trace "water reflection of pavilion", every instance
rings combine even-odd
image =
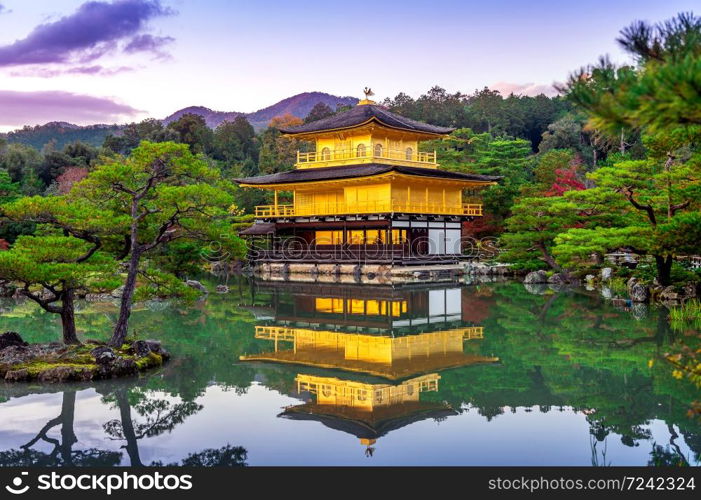
[[[463,320],[463,303],[469,299],[467,287],[403,289],[368,287],[326,287],[318,289],[313,285],[307,285],[307,292],[295,290],[293,294],[273,293],[273,320],[256,326],[255,338],[271,341],[271,350],[260,353],[241,356],[243,361],[264,361],[364,373],[392,380],[398,380],[417,375],[470,364],[499,361],[496,357],[479,355],[478,344],[466,348],[465,342],[482,339],[484,334],[482,327]]]
[[[257,326],[255,338],[271,340],[275,350],[253,355],[240,356],[244,361],[263,361],[302,365],[314,367],[364,373],[392,380],[400,380],[414,375],[472,364],[498,361],[498,358],[465,353],[463,344],[465,340],[482,338],[482,327],[468,327],[400,337],[395,337],[310,329],[272,326]]]
[[[268,341],[270,348],[263,352],[241,356],[241,360],[300,365],[315,369],[314,374],[299,373],[296,378],[296,394],[306,403],[288,407],[279,416],[299,420],[316,420],[331,428],[350,433],[369,446],[378,438],[393,430],[427,418],[443,418],[456,413],[447,403],[422,400],[420,394],[438,391],[441,370],[474,364],[498,362],[498,358],[481,354],[480,345],[484,335],[483,327],[467,320],[471,290],[464,287],[435,287],[407,288],[336,286],[310,284],[285,287],[269,284],[264,287],[272,293],[272,307],[268,319],[255,327],[255,338]],[[340,376],[338,372],[319,375],[318,369],[346,372]]]
[[[301,374],[296,377],[297,393],[301,395],[306,394],[312,396],[305,404],[288,406],[279,416],[295,420],[316,420],[330,428],[342,431],[356,436],[363,445],[370,446],[387,433],[415,422],[430,418],[445,418],[458,413],[444,402],[420,401],[420,394],[424,392],[434,392],[438,390],[439,374],[433,373],[409,379],[397,384],[374,384],[336,378]]]

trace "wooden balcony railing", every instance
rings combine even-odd
[[[440,203],[410,203],[394,201],[373,201],[369,202],[345,203],[313,204],[296,206],[292,205],[269,205],[257,206],[255,210],[255,216],[259,218],[265,218],[307,216],[334,215],[372,214],[379,213],[407,213],[452,215],[483,216],[482,205],[474,203],[464,203],[457,205],[448,205]]]
[[[287,327],[273,326],[268,326],[256,325],[255,330],[255,338],[260,339],[282,341],[293,342],[295,339],[295,329]]]
[[[332,150],[326,149],[316,152],[297,152],[297,166],[301,168],[316,166],[323,166],[334,163],[344,163],[348,160],[352,160],[353,164],[360,161],[372,162],[378,160],[392,160],[406,164],[412,164],[435,167],[437,165],[436,158],[436,152],[421,152],[381,149],[367,147],[366,149],[350,149]]]

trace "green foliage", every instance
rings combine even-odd
[[[450,137],[442,141],[434,141],[426,146],[436,148],[444,168],[459,171],[466,171],[481,174],[503,176],[498,184],[485,189],[480,193],[485,206],[485,212],[501,220],[510,213],[511,206],[521,187],[530,177],[533,167],[533,159],[529,142],[522,139],[494,139],[488,134],[476,134],[470,129],[459,129],[452,133]]]
[[[648,253],[651,234],[650,229],[640,226],[617,228],[605,228],[601,227],[592,229],[572,228],[558,235],[555,239],[556,247],[552,250],[556,258],[562,265],[575,267],[589,262],[593,254],[601,256],[615,249],[624,247],[633,248],[642,253]]]
[[[515,140],[495,140],[488,143],[477,151],[477,157],[473,169],[480,174],[503,176],[498,184],[485,189],[482,194],[486,212],[498,218],[505,218],[511,213],[513,201],[522,186],[527,180],[531,174],[533,166],[533,162],[530,152],[530,145],[526,140],[519,139]]]
[[[683,329],[678,326],[688,322],[688,326],[694,326],[701,329],[701,301],[694,299],[687,301],[679,306],[670,308],[670,320],[673,326],[677,326],[677,329]]]
[[[61,149],[70,143],[80,142],[95,147],[100,147],[109,135],[118,133],[124,127],[120,125],[95,125],[78,127],[63,123],[53,122],[42,125],[24,127],[6,134],[8,142],[25,145],[40,151],[47,144],[52,143],[56,149]]]
[[[535,179],[537,183],[542,190],[546,190],[556,181],[556,170],[565,169],[571,166],[574,159],[574,155],[571,149],[550,149],[538,156],[537,164],[534,170]]]
[[[9,174],[7,170],[0,170],[0,205],[7,203],[14,200],[20,196],[20,185],[17,183],[12,181]]]
[[[591,203],[608,204],[609,217],[605,225],[589,228],[572,228],[556,237],[557,246],[553,251],[560,263],[566,266],[586,265],[592,254],[601,255],[622,248],[629,248],[642,255],[652,255],[660,260],[657,271],[657,279],[664,284],[669,284],[672,256],[697,251],[701,224],[699,213],[700,166],[696,153],[687,159],[676,162],[669,158],[663,162],[653,158],[645,160],[626,160],[600,168],[587,176],[597,184],[598,188],[570,194],[573,199],[578,199],[583,214],[587,214]]]
[[[0,151],[0,168],[8,172],[12,182],[21,183],[24,177],[31,172],[36,172],[42,162],[42,157],[38,150],[23,144],[9,144]]]
[[[499,92],[485,88],[468,95],[460,93],[450,94],[446,90],[436,86],[415,100],[402,92],[393,99],[386,99],[383,103],[395,112],[414,119],[438,125],[460,128],[469,128],[479,134],[487,133],[495,137],[502,136],[516,137],[528,140],[533,151],[537,151],[544,132],[549,124],[556,120],[571,107],[562,98],[551,98],[541,95],[533,97],[516,95],[502,96]]]
[[[174,141],[178,139],[177,134],[174,130],[165,128],[160,120],[152,119],[147,119],[140,122],[128,124],[118,133],[108,135],[105,139],[103,146],[114,153],[123,155],[127,155],[140,144],[141,141],[158,142]]]
[[[232,122],[223,122],[214,130],[212,156],[216,159],[221,160],[229,164],[240,163],[248,160],[253,162],[257,161],[258,155],[257,144],[254,129],[245,117],[239,116]]]
[[[674,255],[697,252],[700,232],[701,159],[698,147],[701,129],[701,20],[691,14],[680,14],[674,19],[654,25],[638,22],[623,30],[618,41],[636,60],[636,66],[616,66],[603,57],[597,65],[582,69],[571,77],[566,87],[567,97],[588,114],[589,127],[600,131],[611,139],[639,132],[648,155],[638,162],[622,156],[615,161],[610,161],[588,177],[600,187],[598,193],[616,193],[627,202],[625,207],[617,206],[621,218],[613,226],[584,230],[572,229],[560,237],[555,252],[563,262],[572,264],[583,259],[587,252],[601,253],[621,247],[633,248],[640,253],[654,255],[657,266],[657,278],[663,284],[669,284]]]
[[[140,200],[140,226],[146,239],[156,233],[161,226],[176,214],[181,226],[199,234],[204,230],[193,223],[224,215],[233,201],[230,193],[233,189],[230,183],[222,178],[220,173],[201,159],[193,155],[184,144],[143,142],[127,159],[110,159],[95,168],[93,172],[75,187],[72,195],[117,216],[123,220],[131,219],[130,196],[148,185],[153,187]]]
[[[701,242],[701,212],[695,210],[694,212],[680,213],[667,223],[659,225],[657,231],[657,247],[664,250],[681,254],[696,255],[699,251],[699,242]]]
[[[554,240],[564,228],[575,223],[576,219],[576,206],[564,198],[558,197],[541,197],[539,198],[522,198],[513,207],[513,215],[506,220],[506,232],[501,239],[506,251],[498,257],[502,261],[512,263],[516,269],[529,270],[541,269],[544,262],[551,268],[558,269],[557,265],[551,254]]]
[[[270,126],[262,132],[260,139],[260,149],[258,169],[260,174],[271,174],[292,169],[296,161],[296,155],[298,150],[303,149],[303,143],[297,140],[285,137],[281,133],[275,126]]]
[[[198,114],[186,113],[177,120],[168,124],[167,129],[175,133],[176,142],[187,144],[193,153],[208,153],[212,151],[214,136],[213,132],[207,125],[204,118]]]
[[[78,260],[89,253],[91,245],[85,241],[69,236],[23,236],[18,237],[11,249],[0,253],[0,277],[30,285],[35,284],[57,286],[90,292],[99,292],[113,289],[119,285],[119,278],[114,276],[115,262],[106,254],[97,252],[82,262]]]
[[[134,300],[139,302],[151,299],[180,299],[186,302],[190,302],[200,297],[201,293],[197,290],[185,284],[181,279],[170,273],[154,269],[149,269],[140,271],[140,276],[142,283],[137,289],[134,296]]]
[[[15,241],[18,236],[23,235],[30,235],[34,233],[36,226],[33,222],[14,222],[6,220],[0,220],[0,238],[11,244]]]
[[[175,241],[163,247],[155,254],[151,258],[153,265],[162,270],[175,275],[182,279],[189,275],[194,275],[201,271],[203,262],[201,254],[206,247],[206,243],[193,240],[182,240],[180,241]]]
[[[54,196],[50,197],[35,196],[21,198],[0,208],[3,217],[15,223],[30,223],[47,225],[82,239],[99,234],[104,247],[121,244],[124,235],[127,230],[127,219],[110,211],[100,209],[82,197]]]
[[[307,123],[315,121],[334,115],[334,111],[331,107],[326,104],[322,102],[318,102],[310,111],[308,115],[305,117],[304,122]]]
[[[232,234],[230,218],[239,211],[233,203],[233,185],[201,155],[195,156],[186,144],[142,142],[127,158],[110,159],[99,165],[82,181],[73,188],[70,194],[101,211],[113,214],[114,220],[125,221],[128,230],[122,233],[129,243],[127,254],[129,258],[124,291],[121,298],[123,305],[110,344],[120,346],[127,333],[130,306],[142,257],[147,253],[160,249],[175,241],[191,240],[200,241],[227,241],[236,251],[236,257],[242,253],[243,244],[238,237]],[[158,282],[164,286],[173,284],[173,280],[165,280],[162,275]]]
[[[18,283],[21,287],[23,295],[38,303],[45,310],[54,314],[60,314],[63,332],[63,340],[65,344],[80,343],[76,333],[74,310],[75,293],[98,293],[108,291],[117,287],[121,281],[115,274],[116,264],[108,254],[97,251],[95,244],[72,236],[58,236],[54,235],[36,236],[18,236],[13,246],[8,250],[0,252],[0,279]]]

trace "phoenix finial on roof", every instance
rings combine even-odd
[[[375,95],[371,88],[367,87],[365,87],[363,91],[365,95],[366,100],[371,96]]]

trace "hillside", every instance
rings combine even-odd
[[[50,122],[43,125],[31,126],[27,126],[0,136],[4,136],[8,142],[25,144],[40,150],[48,143],[55,139],[55,148],[60,150],[67,144],[74,142],[79,141],[95,146],[101,146],[106,136],[114,133],[122,128],[120,125],[110,125],[100,124],[85,126],[80,126],[64,122]]]

